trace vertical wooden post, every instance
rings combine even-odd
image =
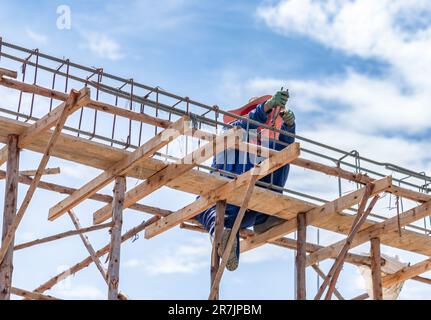
[[[305,213],[299,213],[297,216],[297,249],[295,262],[296,270],[296,300],[306,300],[306,227],[306,217]]]
[[[383,298],[382,288],[381,269],[381,263],[380,242],[380,238],[373,238],[370,240],[371,244],[371,272],[372,276],[373,294],[373,300],[382,300]]]
[[[125,177],[116,177],[115,181],[114,194],[112,206],[113,210],[113,226],[111,230],[111,239],[109,255],[108,276],[108,300],[118,300],[119,275],[120,261],[121,239],[122,219],[122,215],[126,185],[126,181]]]
[[[17,206],[18,179],[19,177],[19,160],[18,135],[10,135],[8,138],[8,144],[7,146],[8,150],[7,167],[5,187],[5,194],[3,218],[2,241],[8,232],[8,231],[14,220],[16,214]],[[0,300],[9,300],[12,281],[13,265],[13,255],[14,239],[12,239],[7,251],[4,259],[0,264]]]
[[[221,241],[224,228],[224,221],[226,205],[226,200],[221,200],[216,203],[216,217],[214,230],[213,237],[213,243],[211,259],[211,281],[210,285],[213,286],[214,280],[216,275],[219,268],[220,261],[220,257],[218,251]],[[219,300],[219,294],[218,291],[214,299],[215,300]]]

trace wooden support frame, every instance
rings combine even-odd
[[[281,151],[272,155],[261,163],[250,170],[230,181],[227,179],[226,183],[219,187],[207,193],[207,195],[200,198],[191,204],[158,221],[153,225],[146,229],[145,236],[148,239],[153,237],[193,217],[197,214],[207,209],[217,202],[217,201],[227,199],[228,195],[234,190],[241,188],[249,181],[251,177],[255,176],[259,179],[267,175],[295,159],[299,156],[300,151],[298,143],[293,143]]]
[[[431,215],[431,200],[419,206],[406,211],[398,216],[396,216],[382,222],[378,223],[358,232],[351,244],[351,248],[355,247],[372,239],[373,238],[397,232],[399,226],[404,226],[427,216]],[[314,253],[307,258],[307,264],[312,264],[322,260],[336,256],[344,244],[344,240],[341,240]]]
[[[313,270],[317,273],[322,280],[325,281],[327,276],[324,273],[317,265],[312,265]],[[338,288],[334,288],[334,294],[338,299],[339,300],[345,300],[345,299],[337,289]],[[346,260],[347,262],[347,259]]]
[[[381,271],[381,263],[380,242],[380,238],[372,238],[370,241],[370,249],[371,263],[372,261],[371,268],[372,281],[373,291],[373,300],[382,300],[383,298],[382,284]]]
[[[305,213],[300,213],[297,217],[297,223],[298,227],[297,236],[297,246],[295,263],[296,279],[296,300],[306,300],[306,232],[307,228],[306,215]]]
[[[366,176],[366,175],[350,173],[339,168],[325,166],[308,160],[298,158],[292,161],[291,163],[298,166],[334,175],[352,181],[359,182],[365,184],[372,182],[375,180]],[[151,117],[146,118],[147,115],[139,115],[139,113],[133,112],[119,108],[121,110],[114,109],[112,105],[92,101],[88,98],[86,102],[91,106],[89,107],[98,110],[106,111],[106,112],[136,119],[138,121],[142,121],[148,123],[153,123],[165,128],[169,127],[172,123],[168,121]],[[413,279],[429,283],[428,279],[421,279],[421,277],[413,276],[415,274],[419,274],[428,270],[431,266],[430,258],[420,263],[407,267],[392,275],[385,276],[384,279],[393,279],[390,281],[402,281],[401,279]],[[430,196],[421,193],[391,185],[391,187],[385,191],[404,197],[425,203],[425,205],[419,207],[418,212],[422,215],[428,215],[427,210],[427,202],[429,202],[431,198]],[[397,247],[397,242],[391,233],[393,229],[392,221],[389,222],[385,224],[376,224],[368,228],[367,231],[370,232],[367,237],[374,236],[371,239],[372,243],[378,237],[382,238],[382,243],[386,244],[389,242],[389,246],[393,242]],[[34,137],[42,136],[42,132],[48,130],[41,128],[32,128],[37,131],[23,134],[18,140],[18,144],[22,143],[26,146],[33,146],[29,149],[34,150],[34,145],[43,145]],[[293,219],[295,214],[299,212],[306,212],[299,210],[292,210],[292,216],[290,216],[289,207],[286,199],[286,204],[281,208],[279,212],[271,212],[270,214],[278,215],[280,212],[287,219]],[[408,221],[414,221],[418,219],[416,215],[417,211],[413,210],[413,216],[409,215],[401,215],[401,226]],[[346,215],[342,216],[340,214],[340,224],[336,225],[334,222],[329,229],[333,231],[339,226],[345,228],[347,222],[351,217],[347,220]],[[283,246],[289,241],[283,238],[277,238],[266,242],[268,242]],[[366,230],[364,229],[358,232],[352,243],[356,245],[357,242],[363,241],[361,237],[365,237],[366,233],[361,232]],[[420,239],[419,234],[416,238],[412,237],[409,237],[409,231],[411,236],[414,232],[407,230],[403,231],[404,235],[407,235],[407,241],[413,243],[412,239]],[[7,154],[8,150],[4,148],[0,153],[0,165]],[[45,89],[38,89],[49,97],[54,97],[53,91],[42,91]],[[88,198],[96,198],[105,199],[106,196],[95,193]],[[236,147],[240,149],[248,147],[247,143],[241,143]],[[45,174],[47,170],[41,171],[34,171],[30,174]],[[79,228],[76,234],[80,234],[88,228]],[[22,175],[29,174],[28,172],[21,172],[19,178],[20,182],[22,178]],[[68,95],[63,94],[61,97],[63,101],[66,101]],[[38,90],[37,86],[27,85],[33,90]],[[11,81],[11,79],[0,78],[0,82],[7,81]],[[241,196],[235,195],[235,201],[241,200]],[[37,188],[42,184],[39,176],[39,182],[36,182]],[[328,221],[334,219],[335,220],[336,215],[328,217]],[[346,253],[346,262],[349,256],[355,256],[352,254]],[[131,205],[131,207],[136,206],[140,207],[140,205],[135,203]],[[210,181],[217,183],[221,181],[214,179]],[[37,180],[38,179],[32,179],[29,184],[32,188],[32,181]],[[389,284],[388,280],[384,280],[384,285]],[[169,213],[161,215],[165,217],[169,217]],[[148,171],[155,170],[151,168],[152,163],[149,167]],[[208,140],[210,141],[216,137],[215,135]],[[367,222],[367,228],[371,223],[372,222]],[[46,137],[47,132],[44,132],[43,136]],[[297,220],[295,228],[299,225]],[[245,189],[245,184],[240,187]],[[40,146],[36,151],[40,152]],[[200,194],[199,192],[191,192],[193,193]],[[87,230],[94,230],[91,227]],[[365,260],[364,257],[358,260]],[[343,229],[342,233],[345,233],[345,229]],[[296,241],[295,246],[299,245]],[[10,130],[10,132],[15,132],[14,130]],[[2,142],[4,143],[4,134]],[[427,250],[422,248],[421,250],[425,251]],[[416,252],[413,247],[412,251]],[[251,204],[251,206],[255,206],[255,204]],[[157,221],[156,217],[153,221]],[[307,243],[303,246],[307,247]],[[399,247],[403,247],[401,243]],[[388,242],[389,237],[391,241]],[[4,249],[3,246],[0,251]],[[261,192],[262,195],[265,192]]]
[[[211,141],[192,152],[176,162],[172,164],[168,164],[162,169],[137,186],[128,191],[125,197],[124,208],[126,208],[140,200],[193,168],[197,165],[216,155],[230,147],[228,142],[232,141],[235,145],[235,139],[239,139],[241,128],[234,128],[221,135],[216,137]],[[111,216],[111,205],[107,205],[94,213],[93,218],[95,224],[105,221]]]
[[[3,217],[2,240],[2,244],[9,231],[14,220],[17,207],[18,189],[18,181],[19,159],[20,151],[18,147],[18,135],[10,135],[7,147],[9,151],[8,154],[7,168],[5,190],[5,195]],[[14,238],[12,238],[10,242],[10,246],[5,254],[4,260],[0,264],[0,300],[9,300],[10,298],[12,283],[13,261],[13,252]]]
[[[51,221],[56,219],[66,212],[74,207],[110,183],[115,177],[126,173],[128,169],[138,162],[140,160],[151,157],[156,151],[165,146],[171,141],[188,131],[192,129],[189,118],[185,116],[178,120],[166,129],[147,141],[147,142],[102,173],[90,181],[68,197],[53,206],[49,211],[48,219]]]
[[[226,200],[222,200],[217,202],[216,207],[216,217],[213,237],[212,246],[211,260],[210,279],[210,288],[214,285],[217,273],[219,269],[220,263],[219,248],[221,244],[223,229],[224,231],[224,222],[226,206]],[[214,300],[219,300],[219,293],[217,292],[214,296]]]
[[[314,300],[319,300],[321,297],[327,286],[329,286],[325,299],[330,300],[333,292],[347,253],[350,247],[352,240],[358,231],[361,226],[365,221],[368,215],[371,211],[379,198],[379,196],[375,196],[369,205],[367,209],[366,208],[367,203],[373,191],[374,185],[367,185],[359,207],[357,215],[353,223],[350,231],[347,237],[343,242],[343,246],[340,251],[338,256],[330,270],[325,280],[322,284],[317,293]]]
[[[114,197],[112,206],[113,210],[113,225],[111,231],[111,241],[109,253],[109,263],[107,277],[108,275],[108,300],[117,300],[118,298],[120,263],[121,239],[121,233],[123,217],[123,206],[126,189],[126,178],[123,176],[119,176],[115,178]]]
[[[7,233],[4,237],[0,251],[0,262],[3,260],[14,238],[15,233],[36,190],[38,184],[49,160],[54,144],[59,136],[69,114],[72,111],[80,105],[82,99],[86,100],[88,92],[87,90],[83,96],[79,91],[72,90],[69,95],[69,96],[64,105],[59,116],[51,116],[42,118],[44,121],[38,121],[23,134],[19,136],[18,145],[21,141],[27,139],[25,135],[31,133],[36,136],[41,131],[45,130],[51,127],[55,119],[56,121],[55,129],[52,134],[43,156],[40,162],[36,173],[32,182],[29,187],[22,203]]]
[[[70,268],[60,273],[46,281],[32,292],[42,293],[49,290],[59,282],[87,267],[93,262],[91,256],[89,256],[77,263]],[[155,216],[142,223],[123,234],[121,238],[122,243],[130,239],[134,236],[159,219],[159,217]],[[109,243],[103,247],[96,252],[96,257],[100,258],[104,255],[109,252],[110,248],[110,243]]]
[[[307,222],[310,226],[316,221],[321,221],[326,219],[330,219],[339,212],[349,208],[358,203],[359,203],[365,193],[366,187],[362,188],[338,198],[319,207],[315,207],[306,213],[307,217]],[[297,221],[294,219],[274,227],[263,233],[250,238],[242,242],[241,249],[241,253],[258,247],[266,243],[281,237],[296,230],[297,226]],[[386,191],[392,186],[392,178],[388,176],[372,183],[373,187],[372,195]],[[307,263],[309,265],[315,263]]]
[[[80,237],[84,245],[91,257],[97,268],[105,281],[106,281],[107,275],[106,271],[99,259],[96,256],[96,254],[94,248],[93,248],[85,234],[81,233],[79,233],[79,237]],[[78,218],[72,210],[69,210],[68,213],[69,216],[76,229],[76,230],[80,230],[82,228]]]
[[[248,207],[248,204],[251,198],[253,189],[255,184],[259,177],[258,175],[251,176],[247,186],[243,201],[232,228],[225,248],[221,258],[221,262],[215,275],[212,284],[209,296],[209,300],[214,300],[219,294],[219,288],[221,280],[223,273],[228,261],[229,256],[234,245],[235,240],[239,231],[242,220]]]

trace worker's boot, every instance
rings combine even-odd
[[[237,237],[235,237],[233,245],[227,261],[226,267],[229,271],[233,271],[236,270],[239,264],[238,242],[238,241]],[[218,249],[218,253],[221,258],[225,250],[227,243],[233,229],[227,228],[223,230],[223,232],[220,246]]]
[[[274,216],[269,216],[265,222],[253,226],[253,229],[255,233],[260,234],[265,232],[273,227],[274,227],[282,223],[287,220],[285,220]]]

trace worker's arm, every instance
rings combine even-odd
[[[281,131],[285,131],[289,133],[294,134],[296,133],[296,129],[295,116],[292,110],[283,110],[280,114],[280,115],[283,119],[283,123],[281,127]],[[275,148],[276,150],[280,150],[287,146],[283,143],[290,144],[292,143],[296,140],[293,136],[281,133],[279,135],[279,141],[284,142],[282,143],[275,143]],[[270,141],[270,148],[272,148],[273,144],[272,145]]]
[[[268,115],[264,110],[265,106],[265,102],[260,104],[253,110],[247,115],[247,118],[254,121],[264,124],[267,120],[268,119]],[[254,124],[250,122],[248,126],[248,120],[239,119],[229,124],[235,126],[239,126],[246,130],[247,128],[250,129],[257,129],[258,125]]]

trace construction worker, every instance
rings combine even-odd
[[[263,124],[272,124],[284,131],[295,134],[295,116],[292,110],[285,107],[289,96],[287,91],[280,90],[272,96],[265,96],[251,100],[247,105],[231,112],[240,115],[246,116],[250,119]],[[249,170],[256,165],[250,162],[253,155],[241,155],[239,151],[230,149],[214,157],[212,167],[217,169],[227,171],[239,175]],[[251,210],[247,210],[241,223],[241,228],[245,228],[252,227],[256,233],[262,233],[275,226],[285,221],[279,218]],[[218,252],[219,256],[222,256],[240,207],[230,204],[226,204],[224,230],[222,236],[221,245]],[[216,214],[216,206],[213,206],[195,217],[205,228],[209,233],[212,240],[215,226]],[[259,180],[280,187],[284,187],[288,177],[289,171],[289,163],[273,172],[272,176],[268,175]],[[239,261],[239,233],[238,233],[226,266],[228,270],[233,271],[238,267]],[[285,146],[294,142],[294,137],[279,133],[278,140],[285,144],[277,143],[275,139],[269,139],[267,148],[278,150],[285,148]],[[225,116],[225,123],[229,122],[232,126],[239,126],[245,129],[259,129],[257,125],[247,122],[247,120],[238,120],[230,122],[233,118]],[[220,161],[220,158],[225,159],[229,158],[235,161]],[[281,193],[281,190],[273,190]],[[246,157],[246,161],[242,160]]]

